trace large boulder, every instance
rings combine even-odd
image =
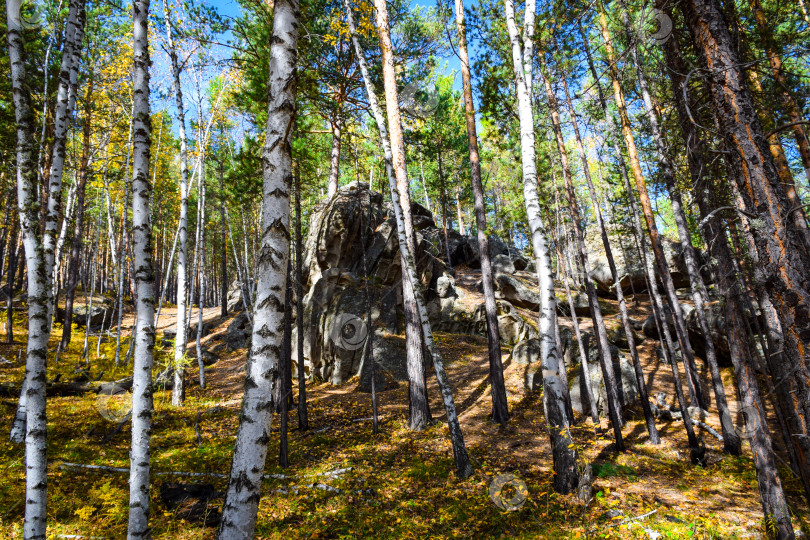
[[[301,315],[304,325],[304,351],[301,366],[309,376],[336,384],[344,383],[359,374],[362,386],[366,384],[363,348],[369,335],[373,335],[375,364],[394,379],[405,378],[405,346],[401,334],[404,320],[401,287],[402,272],[396,225],[391,207],[380,194],[369,191],[367,184],[355,182],[343,187],[316,210],[311,219],[304,260],[305,295],[301,303]],[[430,212],[419,204],[412,204],[418,278],[424,289],[427,312],[434,330],[443,332],[485,335],[486,327],[483,304],[476,306],[464,301],[464,294],[455,282],[454,273],[445,262],[449,251],[451,265],[464,265],[474,268],[480,265],[477,239],[437,227]],[[539,303],[536,286],[531,275],[518,272],[518,267],[526,268],[527,263],[518,253],[493,236],[490,241],[490,252],[498,269],[498,316],[503,342],[510,345],[537,337],[536,323],[522,317],[514,305],[536,309]],[[366,286],[371,292],[371,328],[366,328]],[[297,349],[293,348],[293,365],[298,369]],[[241,340],[239,333],[235,331],[233,341]]]
[[[463,262],[468,266],[475,269],[480,268],[481,263],[480,258],[480,249],[478,243],[477,237],[473,236],[466,236],[465,238],[469,248],[469,255],[467,260]],[[510,260],[508,246],[496,236],[489,236],[489,252],[491,261],[502,260],[498,256],[503,256]]]
[[[229,287],[227,295],[227,308],[229,312],[234,312],[244,310],[245,306],[243,300],[243,286],[237,279]]]
[[[248,313],[243,310],[234,318],[228,326],[225,333],[224,340],[227,348],[232,351],[249,347],[251,341],[252,331],[252,325]]]
[[[498,324],[500,333],[501,341],[506,344],[513,345],[526,340],[539,338],[539,333],[535,322],[525,319],[508,301],[502,300],[496,300]],[[473,320],[475,333],[481,335],[486,335],[486,314],[484,304],[479,304],[476,308],[473,314]]]
[[[535,310],[539,308],[540,298],[537,286],[531,280],[511,274],[499,273],[494,274],[494,280],[496,291],[496,298],[501,298],[506,300],[516,306],[528,309]]]
[[[611,355],[614,373],[617,379],[621,381],[618,389],[620,404],[624,407],[636,403],[639,399],[637,382],[634,369],[630,360],[620,353],[617,347],[611,344]],[[599,352],[593,337],[590,333],[583,333],[583,339],[587,354],[590,379],[596,402],[596,406],[600,416],[607,416],[607,397],[604,380],[598,356]],[[573,410],[586,415],[590,409],[580,361],[576,368],[576,374],[570,386],[570,396]]]
[[[404,380],[407,376],[404,340],[385,331],[385,314],[382,309],[384,298],[388,296],[396,297],[398,291],[394,288],[369,284],[371,299],[367,300],[365,283],[358,275],[333,268],[323,272],[304,297],[303,306],[304,327],[309,330],[304,334],[304,369],[307,374],[336,385],[344,383],[356,375],[361,375],[361,388],[369,387],[370,380],[364,377],[366,367],[364,360],[370,332],[374,331],[373,346],[373,357],[378,368],[378,378],[387,373],[395,379]],[[293,364],[297,374],[299,360],[297,351],[294,347],[292,355]],[[367,301],[371,304],[371,329],[366,318]]]
[[[637,292],[647,289],[647,285],[641,256],[635,242],[628,241],[623,232],[619,231],[611,231],[609,237],[613,257],[623,290],[628,293],[633,290]],[[585,242],[591,268],[590,275],[601,291],[614,294],[611,288],[614,284],[603,243],[599,231],[593,228],[586,235]],[[668,264],[669,272],[677,288],[690,286],[680,243],[665,237],[661,237],[663,247]],[[696,249],[701,267],[708,268],[704,263],[705,256]],[[703,277],[707,283],[711,281],[711,275],[707,270]],[[647,256],[653,256],[650,250]]]

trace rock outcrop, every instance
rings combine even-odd
[[[613,362],[614,373],[622,382],[619,386],[619,399],[623,408],[636,403],[639,398],[639,391],[634,369],[631,362],[615,345],[611,344],[611,355]],[[583,341],[586,349],[591,385],[596,401],[596,408],[601,416],[607,416],[607,398],[604,380],[599,361],[597,348],[594,337],[589,333],[583,333]],[[570,396],[573,410],[587,415],[590,408],[581,367],[579,361],[574,370],[576,374],[570,384]],[[571,339],[567,344],[574,347],[578,345]],[[574,357],[579,358],[578,352]]]
[[[304,264],[306,275],[302,314],[306,331],[304,338],[304,370],[318,379],[340,384],[359,374],[363,377],[366,337],[373,331],[373,352],[376,365],[396,379],[405,379],[405,349],[401,338],[391,335],[402,333],[401,267],[396,228],[392,210],[380,194],[370,191],[366,184],[356,182],[343,187],[313,215],[306,245]],[[445,232],[436,226],[429,211],[414,202],[413,207],[417,268],[420,280],[426,291],[427,307],[434,330],[457,333],[485,333],[484,305],[472,310],[462,302],[451,270],[445,262],[449,251],[451,265],[481,266],[477,240],[452,231]],[[537,335],[536,326],[519,315],[510,302],[505,299],[499,302],[499,318],[503,340],[510,345]],[[519,255],[512,259],[505,244],[496,238],[491,238],[490,251],[502,269],[510,269],[527,264]],[[531,306],[537,295],[526,286],[511,296],[524,306]],[[371,295],[371,327],[366,319],[366,285]],[[518,281],[512,286],[508,274],[499,274],[506,287],[518,288]],[[293,350],[293,363],[297,371],[297,351]]]
[[[643,267],[641,255],[634,241],[617,232],[609,236],[614,260],[623,290],[628,293],[634,290],[638,292],[648,289]],[[590,275],[601,291],[612,293],[613,281],[601,237],[597,230],[592,230],[586,236],[586,247],[592,268]],[[670,274],[677,288],[689,286],[681,244],[666,237],[662,237],[663,248],[669,265]],[[701,259],[699,263],[703,269],[708,268],[703,262],[704,255],[698,251],[698,255]],[[702,276],[707,283],[711,282],[711,275],[707,272]],[[652,256],[652,252],[648,250],[648,256]]]

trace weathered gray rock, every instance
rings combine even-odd
[[[101,325],[103,321],[108,326],[116,313],[116,303],[114,299],[106,297],[94,297],[91,310],[89,305],[84,303],[84,299],[81,292],[76,292],[76,302],[80,301],[83,303],[74,303],[72,318],[73,323],[83,327],[87,324],[88,308],[90,312],[90,326],[93,327]],[[65,308],[59,305],[56,309],[56,321],[64,324],[65,314]]]
[[[243,311],[236,316],[227,327],[224,338],[227,348],[231,351],[249,347],[251,341],[252,327],[247,313]]]
[[[622,381],[619,387],[619,399],[623,407],[636,403],[639,399],[637,382],[634,369],[630,360],[623,355],[619,354],[618,348],[611,345],[611,356],[613,360],[613,366],[616,377]],[[591,334],[585,332],[582,337],[585,342],[592,388],[595,394],[597,410],[601,416],[607,416],[607,396],[602,372],[598,357],[598,349]],[[590,410],[580,364],[579,364],[577,374],[571,383],[570,394],[573,409],[580,413]]]
[[[496,298],[501,298],[506,300],[516,306],[534,310],[539,309],[540,300],[537,286],[526,279],[513,275],[500,273],[496,273],[494,279],[496,290]]]
[[[492,260],[492,266],[493,272],[497,273],[506,274],[514,274],[516,270],[515,265],[513,261],[510,256],[503,254],[497,254]]]
[[[227,296],[227,308],[229,312],[236,312],[246,309],[243,300],[243,291],[242,284],[237,280],[230,285]]]
[[[625,292],[646,290],[647,286],[641,256],[634,242],[628,242],[621,231],[614,231],[609,235],[612,251],[618,274],[621,276],[620,282]],[[600,234],[594,227],[586,236],[586,248],[592,269],[590,275],[602,291],[612,292],[611,288],[614,284]],[[668,262],[670,274],[677,288],[688,287],[689,283],[682,252],[681,243],[662,237],[663,248]],[[711,281],[711,274],[707,272],[703,276],[707,283]],[[701,259],[701,265],[707,267],[703,263],[704,256],[698,251],[698,255]]]
[[[501,340],[505,344],[513,345],[526,340],[539,338],[539,334],[535,323],[522,317],[508,301],[500,300],[496,300],[498,322]],[[486,316],[483,302],[477,306],[474,312],[473,317],[475,332],[480,335],[486,335]]]
[[[512,350],[512,359],[514,363],[521,365],[527,365],[536,363],[541,360],[541,344],[539,339],[530,339],[528,340],[519,342]]]
[[[465,238],[469,247],[468,258],[464,263],[471,268],[475,269],[480,268],[480,252],[477,237],[473,236],[467,236]],[[509,250],[508,246],[496,236],[489,236],[489,250],[490,256],[493,261],[500,255],[505,255],[508,259]]]
[[[436,292],[438,297],[443,299],[446,298],[453,298],[458,296],[455,287],[455,280],[453,276],[447,273],[443,273],[437,280],[436,285]]]

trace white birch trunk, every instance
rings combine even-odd
[[[46,490],[47,484],[46,431],[47,427],[45,390],[47,345],[50,331],[48,308],[50,284],[45,263],[39,219],[40,205],[36,189],[36,173],[33,147],[34,117],[26,81],[25,56],[20,14],[21,0],[7,0],[7,37],[16,125],[16,168],[18,207],[27,267],[28,285],[28,337],[26,361],[24,414],[25,422],[25,453],[26,481],[24,539],[44,539],[46,535]]]
[[[163,9],[166,28],[166,37],[172,69],[173,82],[180,134],[180,213],[178,221],[178,250],[177,255],[176,334],[174,348],[174,381],[172,395],[172,405],[176,407],[182,405],[184,396],[184,384],[182,362],[186,352],[187,330],[186,298],[187,294],[187,224],[189,180],[187,157],[187,138],[181,80],[180,77],[181,71],[176,48],[173,37],[170,14],[166,0],[163,0]]]
[[[555,472],[555,489],[566,494],[578,486],[577,454],[570,434],[562,385],[567,384],[566,378],[560,372],[560,352],[556,347],[555,330],[557,323],[554,285],[545,229],[541,218],[537,182],[534,123],[531,96],[532,74],[532,44],[534,28],[535,0],[526,1],[526,18],[522,40],[516,24],[513,0],[505,0],[506,20],[511,46],[521,134],[521,153],[524,197],[534,253],[540,292],[539,331],[541,343],[542,367],[544,390],[543,399],[551,440]]]
[[[271,401],[280,360],[285,310],[283,296],[286,284],[290,236],[290,191],[292,183],[292,153],[291,140],[294,121],[296,89],[295,73],[298,54],[299,0],[277,0],[274,7],[269,69],[269,104],[263,160],[262,237],[257,266],[257,296],[254,308],[251,353],[248,362],[240,420],[218,538],[227,540],[250,539],[254,535],[272,413]]]
[[[66,142],[69,123],[75,106],[79,59],[84,32],[85,16],[85,0],[71,0],[65,30],[65,42],[63,47],[54,115],[54,130],[53,155],[48,182],[48,201],[43,238],[46,271],[53,282],[55,262],[55,246],[57,239],[57,224],[61,208],[63,175],[66,156]],[[51,318],[54,308],[53,287],[49,291],[48,313]]]
[[[132,433],[130,457],[130,489],[128,538],[151,538],[149,524],[150,452],[151,422],[153,412],[152,389],[152,371],[155,334],[154,321],[155,307],[150,204],[151,188],[149,180],[149,172],[151,137],[151,124],[149,100],[149,65],[148,20],[149,0],[133,0],[133,51],[134,59],[133,82],[134,92],[132,198],[132,239],[137,321],[134,336],[134,352],[132,414]]]

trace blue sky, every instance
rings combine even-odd
[[[211,6],[215,7],[221,15],[233,18],[238,17],[241,11],[240,5],[237,0],[209,0]],[[447,73],[454,71],[458,72],[460,69],[460,63],[458,58],[451,53],[448,56],[444,57],[442,62],[439,62],[441,66],[447,65]],[[412,8],[418,6],[426,8],[431,8],[436,6],[436,0],[412,0],[411,4]],[[459,74],[454,82],[454,86],[457,90],[461,91],[461,79]],[[471,43],[471,54],[474,54],[474,43]],[[473,57],[472,62],[475,62]]]

